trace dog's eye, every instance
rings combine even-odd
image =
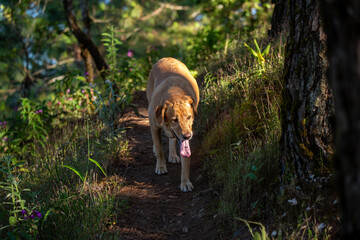
[[[178,123],[178,119],[177,118],[173,118],[172,121],[176,123],[177,121]]]

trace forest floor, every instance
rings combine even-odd
[[[175,164],[167,162],[168,173],[163,175],[158,175],[154,173],[156,160],[152,150],[152,142],[148,119],[147,104],[146,96],[145,92],[139,92],[133,102],[138,105],[139,117],[132,111],[127,112],[120,120],[120,125],[128,128],[126,134],[129,141],[130,155],[133,161],[128,167],[119,168],[119,175],[123,177],[125,182],[119,193],[119,197],[126,199],[128,203],[128,207],[125,212],[119,215],[116,229],[119,233],[122,239],[211,239],[216,236],[217,228],[214,219],[217,216],[210,213],[209,208],[213,203],[213,198],[211,195],[211,190],[204,175],[201,160],[198,154],[197,147],[200,143],[199,136],[194,138],[191,143],[192,148],[191,167],[190,177],[195,189],[191,192],[184,193],[179,190],[180,181],[181,163]],[[164,135],[162,139],[165,156],[168,154],[168,143],[167,139]]]

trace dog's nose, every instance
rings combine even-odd
[[[191,134],[189,131],[187,134],[186,132],[183,136],[185,140],[186,138],[186,140],[190,138],[191,138]]]

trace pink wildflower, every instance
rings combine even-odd
[[[133,57],[134,55],[133,51],[130,49],[127,53],[128,58],[129,57]]]

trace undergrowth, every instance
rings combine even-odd
[[[266,46],[266,51],[262,52],[255,40],[256,51],[251,48],[253,52],[248,52],[246,48],[242,47],[232,54],[230,63],[225,64],[218,72],[208,73],[204,79],[204,89],[201,94],[201,111],[199,129],[205,134],[201,151],[206,156],[205,165],[206,172],[210,175],[215,191],[219,194],[218,213],[227,223],[235,228],[236,222],[235,217],[245,217],[244,212],[260,214],[269,204],[267,196],[274,193],[265,189],[270,189],[278,181],[272,177],[278,170],[278,141],[281,133],[280,118],[281,82],[282,58],[279,54],[281,46],[272,47],[270,52],[270,45]],[[257,51],[259,55],[256,59]]]
[[[131,102],[133,90],[142,88],[142,69],[136,70],[134,66],[122,65],[133,64],[134,60],[114,61],[117,49],[113,46],[107,46],[111,65],[109,77],[105,82],[87,83],[85,78],[76,71],[69,71],[63,79],[55,81],[51,86],[53,93],[48,95],[45,100],[23,98],[19,104],[0,125],[0,183],[0,239],[93,239],[118,237],[118,233],[112,230],[116,225],[120,215],[127,207],[127,200],[117,197],[124,181],[115,174],[113,169],[117,166],[130,164],[128,142],[125,137],[125,129],[117,124],[117,120],[127,107],[134,107]],[[110,42],[113,35],[108,34],[103,38]],[[123,87],[120,92],[115,85]],[[125,78],[125,73],[129,78]]]
[[[115,197],[117,192],[121,189],[122,183],[121,178],[114,176],[110,166],[128,165],[128,146],[121,129],[110,131],[108,127],[96,119],[83,120],[75,120],[66,124],[60,129],[55,129],[49,136],[44,148],[36,161],[27,164],[26,168],[23,167],[24,162],[13,167],[10,172],[18,179],[18,198],[24,201],[24,206],[18,206],[14,216],[18,223],[11,223],[3,232],[9,231],[8,237],[33,238],[38,237],[45,239],[92,239],[100,237],[105,230],[116,224],[117,214],[127,207],[126,201]],[[42,214],[41,219],[24,218],[24,214],[21,214],[21,210],[32,211],[27,209],[35,209]],[[12,216],[7,215],[8,209],[5,204],[2,208],[1,223],[6,226],[7,219]],[[75,172],[86,177],[81,180]],[[74,171],[63,166],[73,166]],[[104,183],[99,185],[101,178]],[[96,167],[95,161],[101,168]],[[2,162],[8,157],[4,156]],[[104,178],[104,172],[108,177]],[[31,222],[37,220],[36,224]],[[89,161],[90,157],[94,162]],[[58,234],[53,235],[54,231]],[[28,225],[32,227],[23,227]]]
[[[282,78],[284,45],[278,42],[274,42],[270,45],[264,41],[239,42],[222,61],[214,63],[214,67],[204,75],[202,85],[200,111],[197,129],[203,136],[201,151],[204,161],[204,167],[218,200],[214,210],[218,220],[222,225],[219,235],[223,238],[228,237],[229,232],[233,232],[232,239],[252,238],[257,239],[320,239],[330,239],[330,232],[336,232],[335,225],[340,221],[336,217],[336,201],[334,195],[330,196],[331,201],[327,201],[325,197],[328,193],[324,185],[328,184],[329,179],[318,179],[302,183],[301,187],[289,171],[284,182],[280,182],[280,163],[281,155],[279,143],[281,135],[281,115],[280,108],[282,97]],[[247,221],[258,224],[262,228],[248,231],[242,227]],[[243,235],[244,231],[248,234]]]

